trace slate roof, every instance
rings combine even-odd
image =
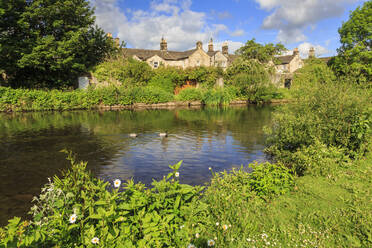
[[[284,56],[279,56],[278,55],[277,60],[278,58],[281,63],[282,64],[289,64],[295,56],[293,55],[288,55]]]
[[[157,50],[139,49],[125,48],[124,51],[125,54],[131,57],[135,55],[136,56],[142,60],[146,60],[156,55],[164,59],[165,60],[181,60],[187,58],[197,50],[195,49],[194,49],[182,52],[174,51],[165,51]]]
[[[183,52],[175,51],[167,51],[155,50],[141,49],[125,48],[123,51],[126,55],[131,57],[136,56],[140,59],[145,61],[146,60],[156,55],[164,59],[165,60],[172,60],[172,61],[185,59],[192,55],[197,49],[188,50]],[[229,54],[228,57],[229,62],[231,62],[235,60],[238,56],[239,55],[235,55]],[[207,54],[211,57],[215,55],[218,51],[215,51],[211,52],[207,52]]]

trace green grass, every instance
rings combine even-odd
[[[208,220],[211,227],[205,231],[211,236],[221,236],[222,242],[217,241],[220,247],[372,247],[372,157],[370,153],[367,158],[354,162],[347,168],[339,168],[331,174],[325,177],[306,176],[296,178],[293,190],[283,195],[271,199],[261,200],[255,197],[244,200],[244,191],[238,186],[232,189],[223,185],[224,182],[212,182],[212,187],[219,190],[207,192],[214,201],[208,203],[215,209],[222,209],[226,212],[223,220],[218,220],[218,216],[214,216]],[[231,223],[232,227],[226,233],[222,233],[213,223],[219,221]],[[231,197],[235,200],[227,204],[225,200]],[[223,193],[223,188],[229,189]],[[231,196],[231,191],[236,195]]]

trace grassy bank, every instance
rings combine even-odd
[[[12,219],[7,226],[0,230],[0,247],[206,247],[210,246],[221,247],[372,247],[372,195],[371,112],[370,91],[338,82],[306,83],[293,86],[299,102],[279,107],[274,116],[272,125],[266,128],[268,139],[267,152],[273,156],[275,163],[249,165],[253,170],[252,174],[243,169],[220,173],[211,172],[213,176],[211,182],[205,187],[180,184],[178,180],[181,176],[178,171],[181,163],[171,166],[169,175],[160,181],[154,181],[151,188],[131,182],[105,182],[93,177],[85,168],[87,164],[74,162],[72,154],[68,153],[73,167],[61,178],[55,177],[42,190],[40,195],[34,200],[35,205],[31,210],[31,220]]]
[[[215,174],[209,186],[201,193],[203,188],[179,184],[178,165],[172,166],[173,171],[164,180],[153,183],[153,188],[147,189],[142,184],[124,183],[119,187],[126,190],[119,193],[113,182],[104,182],[93,177],[85,170],[85,165],[74,163],[71,170],[62,179],[55,177],[53,181],[45,186],[31,211],[33,215],[32,221],[22,221],[18,218],[10,219],[10,224],[0,231],[0,246],[5,247],[190,247],[190,243],[198,247],[208,247],[208,242],[219,247],[370,247],[372,226],[372,186],[372,156],[370,154],[364,158],[353,162],[344,168],[339,168],[326,177],[313,176],[293,177],[285,168],[270,164],[254,165],[255,171],[252,175],[239,169],[228,173]],[[96,236],[99,240],[98,244],[91,243]]]
[[[175,101],[185,102],[192,101],[199,101],[203,104],[211,105],[228,104],[235,100],[248,100],[246,97],[240,96],[234,87],[226,87],[223,89],[186,89],[182,91],[176,96],[158,87],[149,86],[145,87],[130,87],[132,88],[110,86],[103,88],[84,90],[67,91],[55,90],[45,91],[47,90],[13,89],[5,87],[0,87],[0,111],[6,112],[29,111],[56,110],[60,111],[64,110],[87,109],[92,109],[107,106],[129,106],[137,103],[152,104],[165,103]],[[286,89],[279,89],[274,93],[264,95],[259,102],[268,102],[273,99],[281,99],[289,94]]]
[[[313,69],[319,66],[311,64],[294,77],[292,92],[297,104],[286,104],[276,109],[270,126],[265,128],[268,137],[266,152],[272,156],[273,163],[253,164],[248,166],[254,171],[249,174],[245,168],[215,174],[211,169],[212,181],[204,187],[180,184],[178,179],[183,176],[178,173],[181,163],[170,166],[170,173],[160,181],[154,181],[151,188],[129,182],[104,182],[92,176],[86,169],[86,164],[75,162],[72,155],[67,153],[72,165],[62,178],[55,177],[42,190],[40,195],[34,199],[35,205],[31,210],[30,220],[24,221],[17,217],[9,221],[8,225],[0,230],[0,247],[209,247],[372,247],[372,143],[372,116],[371,89],[338,80],[328,75],[329,70],[322,65],[316,80],[312,77]],[[222,93],[214,89],[211,95],[192,88],[178,96],[190,101],[202,97],[209,97],[211,104],[229,99],[234,88],[225,88]],[[80,94],[93,94],[88,91]]]

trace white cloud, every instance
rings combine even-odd
[[[160,38],[164,36],[168,42],[168,50],[186,50],[194,47],[197,40],[207,43],[210,37],[218,37],[220,32],[228,32],[228,28],[222,24],[207,24],[207,13],[194,11],[190,10],[191,0],[170,0],[152,1],[148,11],[138,10],[131,10],[128,16],[117,5],[117,0],[91,0],[91,4],[96,7],[96,23],[106,31],[117,35],[121,40],[126,42],[130,47],[153,49],[159,49]]]
[[[229,34],[232,36],[235,37],[243,36],[245,33],[246,32],[242,29],[238,29],[233,32]]]
[[[266,17],[262,24],[262,28],[267,29],[273,29],[279,31],[277,38],[280,42],[287,43],[292,43],[306,40],[306,37],[303,33],[306,27],[314,29],[319,21],[325,19],[339,16],[343,14],[345,10],[344,4],[355,2],[359,0],[279,0],[255,0],[260,6],[264,10],[272,12],[269,16]]]
[[[304,58],[308,58],[310,48],[313,47],[315,50],[315,56],[318,57],[319,57],[330,52],[328,49],[322,46],[318,45],[314,45],[310,43],[306,42],[303,43],[298,46],[298,47],[300,54],[300,56]]]
[[[224,20],[222,19],[227,19],[232,17],[230,13],[231,12],[225,11],[221,12],[218,12],[217,15],[219,19]]]

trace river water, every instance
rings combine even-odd
[[[58,174],[69,167],[66,155],[60,151],[66,148],[76,153],[79,160],[88,161],[88,168],[97,176],[106,180],[120,179],[124,180],[133,178],[136,182],[140,181],[149,185],[153,179],[160,179],[170,171],[168,165],[183,160],[180,172],[180,182],[194,185],[209,182],[211,174],[208,168],[212,167],[214,171],[221,171],[248,164],[254,161],[265,161],[265,156],[263,152],[265,138],[262,130],[264,125],[269,125],[273,106],[247,106],[241,107],[185,109],[166,110],[110,111],[38,112],[28,113],[0,114],[0,226],[5,225],[8,219],[14,216],[27,217],[26,213],[32,205],[30,201],[33,195],[39,194],[41,187],[47,182],[47,178]],[[169,135],[165,138],[159,137],[159,133],[166,131]],[[137,138],[130,138],[129,133],[137,133]]]

